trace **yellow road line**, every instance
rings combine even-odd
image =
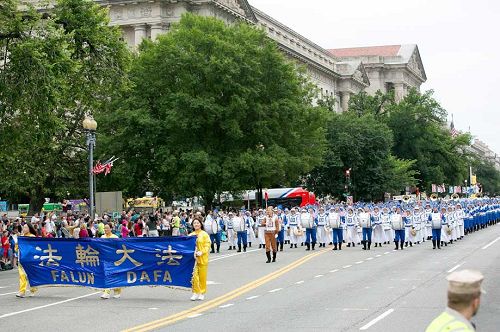
[[[129,329],[125,330],[125,332],[138,332],[149,331],[172,324],[180,320],[186,319],[189,316],[201,313],[216,307],[220,305],[244,294],[266,283],[279,277],[303,264],[311,259],[324,253],[330,250],[326,249],[305,256],[286,266],[278,270],[256,280],[246,284],[230,292],[192,308],[180,312],[155,321],[133,327]]]

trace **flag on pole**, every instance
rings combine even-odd
[[[111,171],[114,162],[120,158],[115,158],[115,156],[112,157],[103,163],[102,163],[99,161],[98,160],[93,170],[93,174],[99,174],[104,173],[105,176],[109,174]]]

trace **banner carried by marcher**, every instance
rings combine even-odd
[[[73,239],[54,239],[30,237],[19,237],[20,262],[28,277],[30,286],[55,285],[74,285],[98,288],[112,288],[153,285],[164,286],[173,286],[190,288],[195,262],[194,254],[196,243],[196,237],[163,237],[112,239],[95,239],[91,238]]]

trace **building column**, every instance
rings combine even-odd
[[[147,38],[146,28],[146,24],[140,24],[138,25],[134,25],[134,47],[137,48],[141,44],[142,40]]]
[[[165,32],[164,25],[165,24],[159,23],[151,25],[151,40],[154,41],[157,39],[158,35],[159,35]]]
[[[342,111],[342,112],[346,112],[348,109],[350,97],[350,92],[348,92],[344,91],[340,93],[341,100],[340,100]]]
[[[404,97],[405,96],[404,85],[403,83],[396,83],[394,84],[395,92],[395,100],[396,102],[400,102]]]

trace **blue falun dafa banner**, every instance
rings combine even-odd
[[[113,288],[150,285],[183,287],[190,288],[195,262],[194,254],[196,243],[196,237],[170,237],[111,239],[53,239],[30,237],[19,237],[20,262],[29,280],[30,286],[57,285],[74,285],[98,288]]]

